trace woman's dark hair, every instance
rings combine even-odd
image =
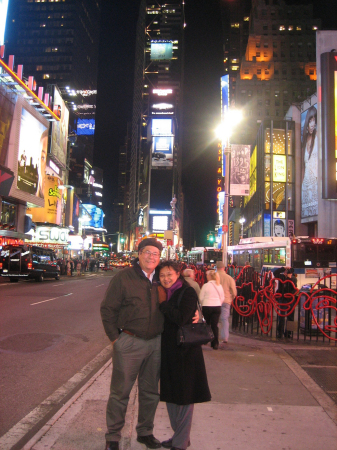
[[[179,264],[174,261],[169,260],[165,260],[167,261],[163,261],[159,266],[158,265],[159,271],[163,268],[165,267],[172,268],[175,272],[180,274],[180,268]]]
[[[303,129],[302,145],[303,157],[304,158],[306,147],[308,135],[308,128],[310,120],[314,118],[316,126],[317,126],[317,110],[315,106],[311,106],[307,111],[307,112]],[[310,158],[313,150],[316,134],[316,129],[315,127],[312,134],[311,143],[309,151],[309,160]]]

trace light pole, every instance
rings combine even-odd
[[[170,203],[170,205],[172,209],[172,221],[173,239],[173,244],[172,249],[173,247],[174,256],[175,258],[175,211],[177,200],[174,193],[174,195]]]
[[[243,227],[246,220],[244,217],[242,217],[239,219],[239,223],[241,224],[241,236],[243,240],[243,232],[244,234]]]
[[[230,137],[235,127],[242,119],[242,115],[241,111],[229,108],[224,115],[222,119],[222,122],[216,131],[218,136],[221,140],[222,144],[224,164],[225,171],[224,172],[225,181],[224,186],[225,194],[223,210],[223,222],[222,245],[223,254],[222,256],[222,260],[226,268],[228,260],[227,256],[228,236],[228,221],[229,189],[229,176],[230,172],[229,167],[230,158],[229,157],[231,152],[230,145]]]

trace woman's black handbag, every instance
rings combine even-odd
[[[198,302],[199,318],[199,322],[197,323],[188,324],[181,326],[177,332],[177,345],[181,347],[185,348],[202,345],[206,344],[214,339],[214,335],[210,325],[206,323],[203,317],[200,306],[199,301]],[[186,288],[180,293],[180,295],[177,304],[179,306],[182,297]]]

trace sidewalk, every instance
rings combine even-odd
[[[286,345],[263,342],[231,334],[229,344],[222,344],[220,350],[216,351],[204,346],[204,353],[212,399],[209,403],[195,405],[190,450],[268,450],[316,450],[321,447],[327,450],[337,450],[337,406],[288,354],[284,349]],[[105,446],[105,409],[109,391],[112,363],[108,362],[23,448],[27,450],[103,450]],[[145,446],[137,443],[135,429],[137,418],[137,385],[131,394],[126,421],[120,446],[121,450],[146,450]],[[154,434],[160,440],[167,439],[172,435],[165,404],[160,402],[156,414]]]

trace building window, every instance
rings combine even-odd
[[[269,47],[268,43],[264,43],[264,48],[268,48]]]
[[[279,31],[285,31],[285,26],[284,25],[280,25],[279,27]]]
[[[264,52],[264,57],[267,58],[268,57],[268,53],[266,52]]]
[[[268,31],[268,25],[263,25],[263,31]]]
[[[244,74],[249,74],[249,69],[245,69],[244,72]]]
[[[16,212],[17,208],[15,204],[10,203],[3,201],[2,202],[1,217],[0,221],[2,225],[8,225],[8,227],[13,229],[16,225]]]
[[[277,42],[274,41],[273,44],[273,48],[277,48],[278,44],[277,46]]]
[[[300,26],[296,26],[296,31],[301,31],[302,29],[302,27]]]
[[[261,72],[261,68],[260,68],[258,69],[257,70],[257,74],[259,74],[260,76]]]
[[[260,52],[256,52],[256,57],[260,57]]]
[[[288,31],[293,31],[294,28],[293,25],[289,25],[288,27]]]
[[[260,48],[260,42],[256,42],[256,48]]]
[[[273,57],[276,58],[278,57],[278,54],[275,52],[273,52]]]

